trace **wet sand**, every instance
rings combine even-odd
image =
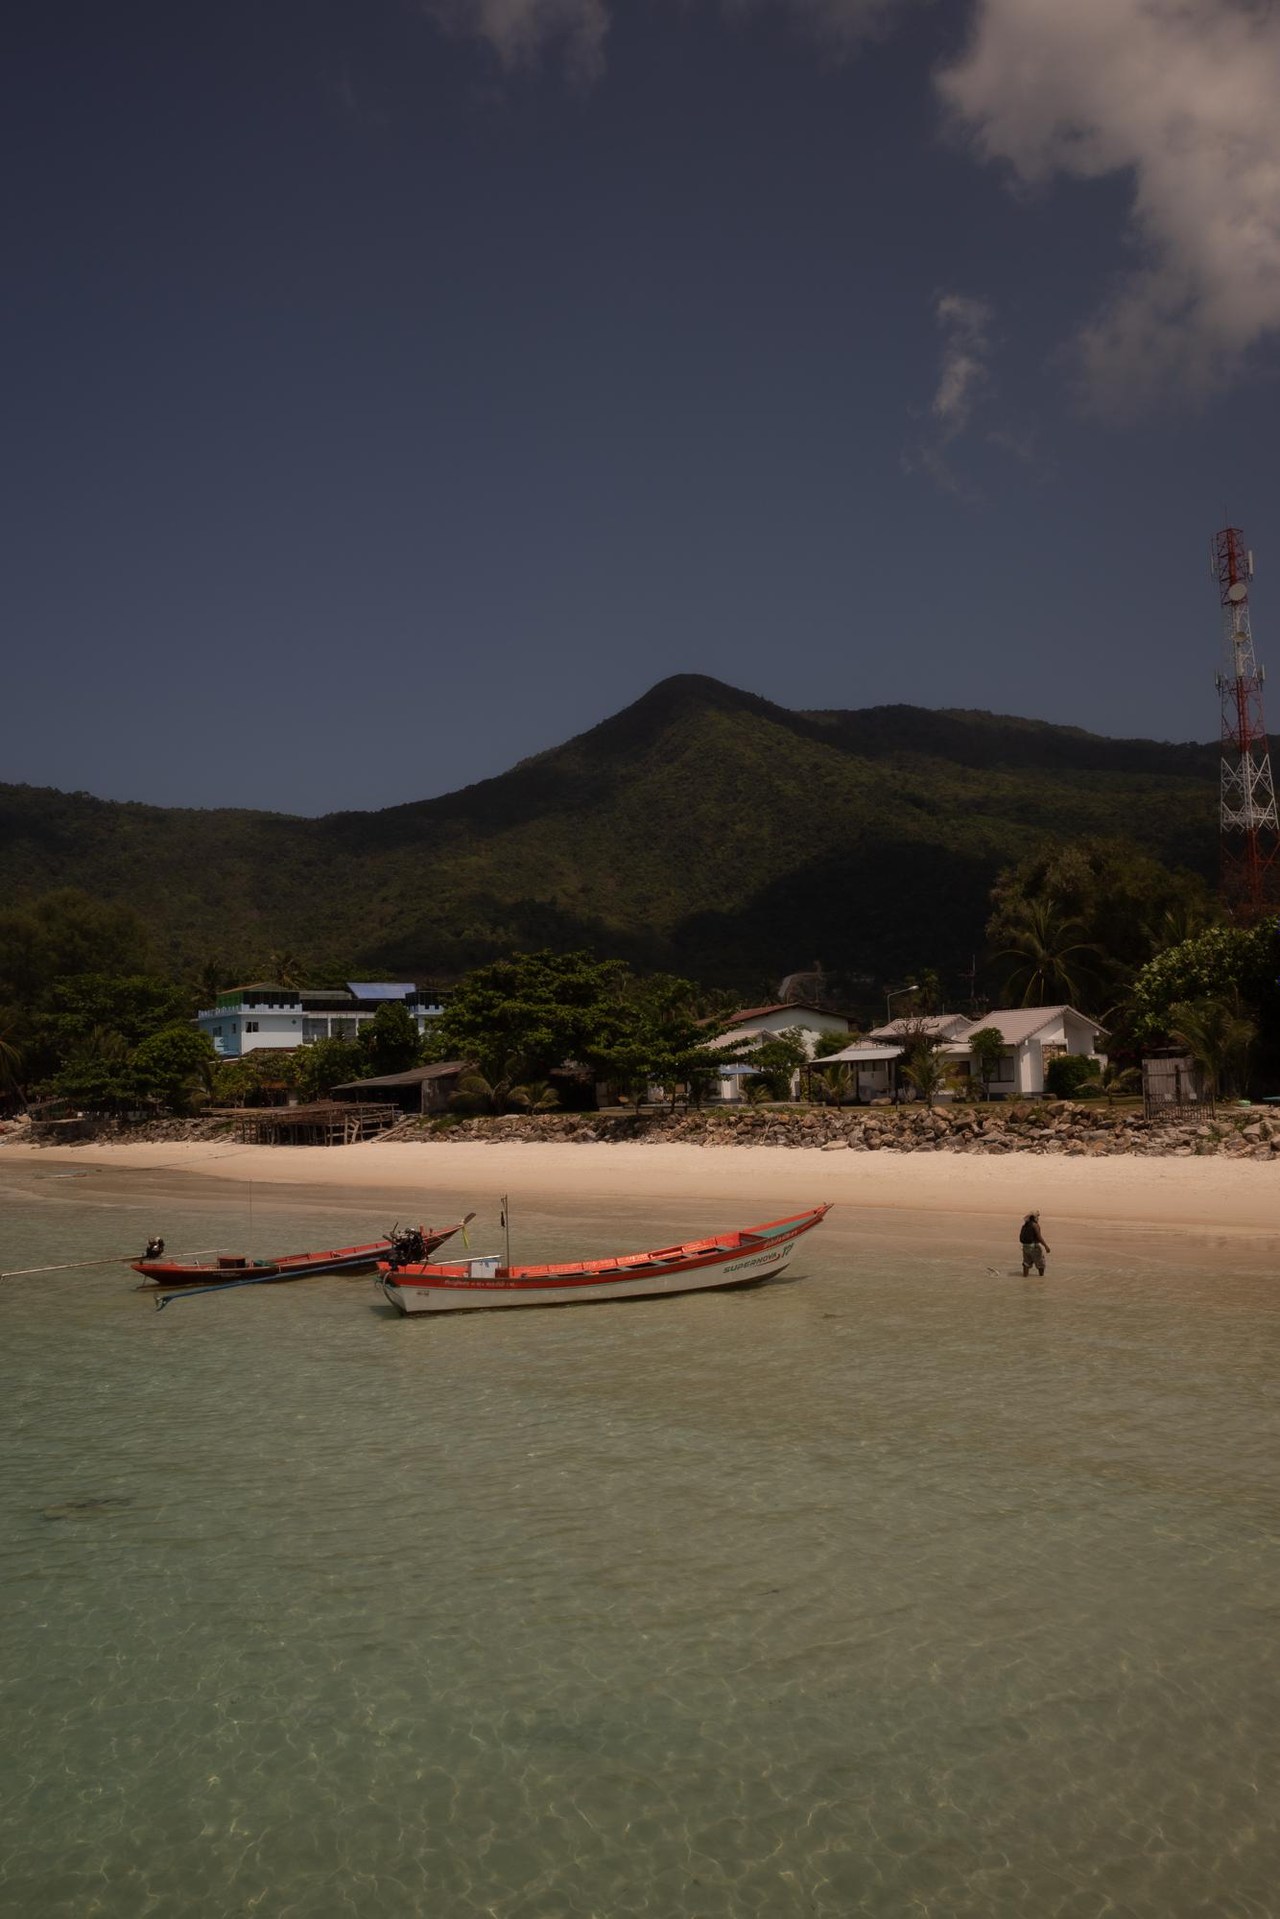
[[[1280,1233],[1280,1165],[1253,1161],[1132,1157],[1084,1158],[1023,1154],[995,1156],[877,1151],[862,1153],[763,1147],[708,1148],[682,1144],[374,1143],[337,1148],[263,1148],[214,1143],[99,1145],[53,1150],[11,1145],[0,1151],[0,1171],[52,1174],[75,1171],[104,1175],[103,1192],[122,1181],[131,1188],[209,1189],[217,1182],[290,1189],[317,1205],[342,1204],[366,1197],[438,1218],[486,1205],[501,1192],[526,1201],[594,1209],[609,1202],[660,1211],[665,1202],[684,1216],[694,1202],[715,1213],[708,1225],[752,1222],[827,1200],[900,1229],[914,1223],[932,1236],[952,1224],[970,1230],[1038,1208],[1049,1221],[1258,1239]]]

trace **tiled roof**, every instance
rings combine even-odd
[[[780,1012],[797,1013],[809,1012],[822,1014],[828,1017],[842,1019],[846,1016],[809,1002],[797,1001],[773,1003],[739,1011],[729,1016],[728,1021],[729,1025],[737,1025]]]

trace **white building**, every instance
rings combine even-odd
[[[865,1100],[892,1096],[905,1040],[922,1028],[940,1043],[940,1050],[960,1079],[969,1078],[974,1092],[980,1091],[980,1079],[967,1041],[979,1029],[995,1028],[1005,1044],[988,1085],[993,1097],[1033,1097],[1044,1093],[1046,1068],[1053,1057],[1066,1053],[1103,1061],[1098,1042],[1106,1031],[1096,1022],[1066,1004],[1052,1007],[997,1009],[976,1019],[963,1015],[942,1013],[918,1021],[899,1019],[876,1029],[867,1037],[823,1061],[823,1065],[847,1064],[855,1070],[858,1099]]]
[[[846,1036],[850,1030],[850,1018],[804,1002],[780,1002],[741,1011],[729,1017],[727,1032],[708,1042],[709,1048],[720,1051],[733,1051],[748,1048],[758,1041],[797,1031],[811,1060],[814,1056],[819,1039],[828,1035]],[[750,1061],[725,1065],[712,1098],[733,1102],[742,1099],[742,1081],[756,1070]]]
[[[326,1037],[356,1038],[361,1026],[373,1018],[383,1004],[400,1003],[407,1005],[421,1035],[443,1009],[438,1003],[423,997],[413,983],[348,982],[345,988],[295,990],[268,983],[252,983],[220,994],[215,1007],[198,1012],[196,1024],[209,1037],[219,1057],[238,1058],[257,1050],[288,1050]]]

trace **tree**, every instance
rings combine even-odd
[[[463,1114],[502,1114],[512,1110],[528,1114],[558,1110],[561,1102],[557,1091],[545,1082],[516,1083],[517,1063],[510,1061],[507,1071],[491,1080],[477,1069],[462,1075],[449,1103],[452,1109]]]
[[[937,1094],[947,1084],[949,1077],[949,1062],[941,1050],[944,1043],[925,1017],[917,1016],[898,1022],[898,1031],[903,1049],[902,1068],[918,1095],[931,1107]]]
[[[19,1096],[21,1090],[20,1077],[23,1064],[23,1048],[17,1041],[9,1036],[10,1028],[6,1025],[0,1025],[0,1100],[8,1101]]]
[[[132,1065],[140,1086],[147,1089],[147,1096],[158,1099],[172,1110],[187,1111],[196,1095],[211,1092],[217,1057],[209,1037],[188,1025],[172,1025],[152,1034],[138,1045],[132,1056]]]
[[[153,1034],[182,1022],[193,1012],[190,995],[183,987],[152,975],[114,975],[91,973],[60,979],[49,989],[46,1012],[40,1023],[41,1038],[66,1057],[93,1031],[114,1031],[133,1046]]]
[[[747,1089],[760,1085],[767,1089],[766,1097],[780,1101],[790,1100],[795,1074],[808,1063],[809,1056],[801,1028],[795,1027],[760,1039],[745,1057],[752,1070],[746,1081]]]
[[[588,1037],[579,1054],[600,1078],[614,1082],[623,1091],[640,1100],[652,1084],[664,1086],[673,1106],[682,1088],[686,1099],[698,1104],[726,1065],[742,1055],[717,1049],[708,1043],[722,1030],[718,1022],[700,1017],[701,997],[692,983],[671,975],[655,975],[645,980],[629,980],[623,1002],[614,1010],[594,1045]]]
[[[1109,1057],[1098,1078],[1099,1091],[1105,1096],[1109,1107],[1114,1104],[1115,1098],[1140,1090],[1142,1077],[1140,1069]]]
[[[358,1037],[359,1043],[367,1057],[372,1075],[392,1074],[407,1070],[419,1062],[421,1047],[416,1021],[403,1002],[389,1002],[380,1006],[373,1019],[365,1023]]]
[[[1245,1082],[1249,1049],[1257,1034],[1256,1023],[1246,1014],[1237,991],[1229,997],[1175,1003],[1170,1010],[1170,1038],[1184,1047],[1203,1074],[1209,1098],[1216,1098],[1220,1090],[1227,1094],[1239,1092]]]
[[[474,1059],[488,1079],[501,1076],[509,1061],[518,1060],[523,1074],[541,1078],[570,1060],[592,1062],[615,1051],[626,1025],[629,971],[622,961],[597,961],[585,951],[562,955],[546,951],[498,960],[469,974],[454,991],[440,1020],[441,1041],[450,1057]]]
[[[292,991],[301,987],[306,976],[306,967],[296,954],[287,949],[272,952],[268,957],[267,978],[277,984]]]
[[[518,1112],[534,1113],[558,1110],[561,1104],[558,1092],[545,1081],[535,1081],[526,1084],[513,1086],[508,1096],[508,1104]]]
[[[856,1090],[855,1070],[847,1063],[839,1063],[826,1067],[812,1076],[811,1082],[819,1097],[835,1105],[843,1105]]]
[[[1006,1043],[998,1028],[987,1025],[968,1035],[966,1042],[980,1082],[983,1100],[988,1099],[990,1085],[1006,1049]]]
[[[1170,1037],[1174,1006],[1212,999],[1227,1000],[1235,993],[1273,1025],[1276,1012],[1276,977],[1280,969],[1280,942],[1274,922],[1265,921],[1251,928],[1217,924],[1153,957],[1135,976],[1127,999],[1126,1015],[1134,1042],[1146,1045]]]
[[[84,974],[135,975],[147,972],[151,943],[147,926],[133,910],[94,899],[75,889],[61,889],[46,894],[26,906],[0,914],[0,999],[36,1007],[53,981]]]
[[[848,1031],[844,1033],[821,1033],[815,1037],[813,1059],[820,1060],[843,1050],[853,1043],[854,1035]]]
[[[1087,999],[1100,948],[1079,936],[1085,931],[1082,919],[1065,915],[1051,901],[1032,899],[1025,902],[1018,917],[1009,921],[1004,935],[1006,943],[996,957],[1004,963],[1007,987],[1022,1006],[1069,1004],[1079,1006]]]
[[[327,1097],[334,1086],[370,1077],[371,1063],[369,1051],[359,1041],[328,1037],[301,1048],[295,1053],[298,1092],[303,1099],[312,1101]]]
[[[1108,1004],[1136,969],[1176,936],[1180,926],[1192,932],[1218,911],[1203,878],[1183,870],[1173,870],[1121,837],[1096,837],[1050,844],[1000,875],[992,896],[993,911],[986,930],[990,949],[1003,954],[1016,947],[1015,934],[1026,926],[1029,906],[1050,907],[1059,921],[1077,921],[1084,954],[1076,954],[1069,970],[1082,995],[1092,989]]]

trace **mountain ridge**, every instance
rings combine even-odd
[[[817,954],[872,973],[923,964],[957,965],[979,943],[990,887],[999,869],[1053,838],[1123,834],[1169,863],[1211,873],[1215,856],[1217,747],[1116,739],[1003,714],[899,706],[797,712],[703,675],[672,675],[599,724],[496,775],[449,793],[373,811],[339,810],[316,818],[242,808],[166,808],[30,787],[0,786],[0,884],[15,902],[63,884],[136,906],[149,919],[165,957],[175,965],[213,954],[240,969],[285,946],[316,960],[444,977],[514,945],[590,945],[647,964],[752,987]]]

